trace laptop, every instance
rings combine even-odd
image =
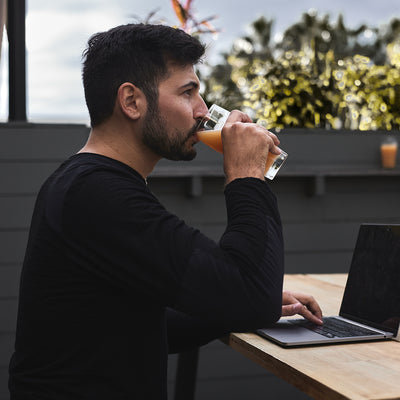
[[[266,328],[257,330],[256,333],[285,347],[348,342],[393,339],[400,340],[399,324],[400,320],[400,225],[362,224],[359,231],[340,309],[339,316],[323,317],[324,325],[321,326],[313,324],[303,318],[299,319],[282,319],[275,324]]]

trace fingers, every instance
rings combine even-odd
[[[253,123],[250,118],[245,114],[237,111],[236,117],[231,119],[232,112],[225,124],[223,131],[225,133],[233,128],[238,131],[240,130],[244,136],[244,139],[248,140],[250,135],[255,135],[259,134],[265,142],[264,147],[270,152],[274,154],[278,155],[282,152],[278,147],[280,141],[276,135],[260,125]]]
[[[270,139],[268,151],[274,154],[278,155],[282,152],[281,151],[278,146],[280,143],[280,141],[276,135],[265,128],[257,124],[256,125],[258,130],[262,133],[266,135]]]
[[[236,178],[255,177],[264,180],[265,170],[268,154],[270,152],[278,156],[281,152],[278,146],[280,142],[276,135],[260,125],[253,123],[250,117],[244,113],[234,109],[230,114],[222,130],[222,138],[224,158],[224,169],[227,183]]]
[[[308,307],[304,305],[301,305],[301,308],[299,312],[296,313],[300,315],[301,315],[308,320],[316,324],[320,325],[323,323],[322,319],[322,315],[320,315],[318,316],[308,309]]]
[[[226,122],[228,123],[239,122],[248,123],[252,123],[252,119],[246,114],[238,110],[233,110],[230,114]]]
[[[275,153],[273,154],[280,154],[280,149],[276,149],[276,146],[278,146],[280,142],[277,136],[273,133],[269,131],[264,127],[263,126],[258,124],[254,124],[251,118],[246,114],[238,110],[233,110],[230,114],[226,122],[227,123],[241,122],[242,123],[251,123],[254,129],[258,130],[271,138],[273,142],[273,147],[272,145],[270,151]]]
[[[283,293],[283,297],[282,316],[290,316],[298,314],[302,316],[312,322],[316,324],[322,324],[322,312],[316,300],[312,296],[300,293],[284,291]]]

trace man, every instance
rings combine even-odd
[[[10,364],[10,391],[12,400],[34,399],[166,399],[167,354],[203,344],[231,331],[254,329],[275,321],[282,315],[298,313],[319,324],[321,312],[313,297],[299,294],[282,293],[283,265],[283,245],[280,219],[275,199],[263,175],[268,150],[279,154],[277,137],[251,121],[249,117],[237,110],[232,113],[223,131],[225,186],[228,220],[226,230],[217,244],[166,211],[147,187],[146,178],[160,159],[189,160],[195,157],[196,129],[208,110],[199,93],[199,82],[193,67],[203,55],[204,48],[199,41],[182,31],[165,26],[137,24],[121,26],[92,36],[85,53],[83,80],[92,129],[88,141],[81,151],[62,164],[43,185],[36,203],[22,274],[15,351]]]

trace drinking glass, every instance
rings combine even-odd
[[[213,104],[210,108],[207,115],[205,116],[200,125],[202,130],[198,131],[197,133],[198,139],[214,150],[223,153],[223,149],[221,135],[221,131],[230,113],[230,112],[215,104]],[[276,155],[269,152],[266,163],[265,173],[264,176],[272,181],[286,159],[288,154],[282,150],[280,154]]]
[[[398,146],[397,140],[392,136],[387,136],[383,142],[381,144],[381,153],[382,167],[385,168],[394,168],[396,165],[396,158]]]

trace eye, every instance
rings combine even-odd
[[[192,94],[192,89],[189,89],[185,91],[182,93],[189,96]]]

